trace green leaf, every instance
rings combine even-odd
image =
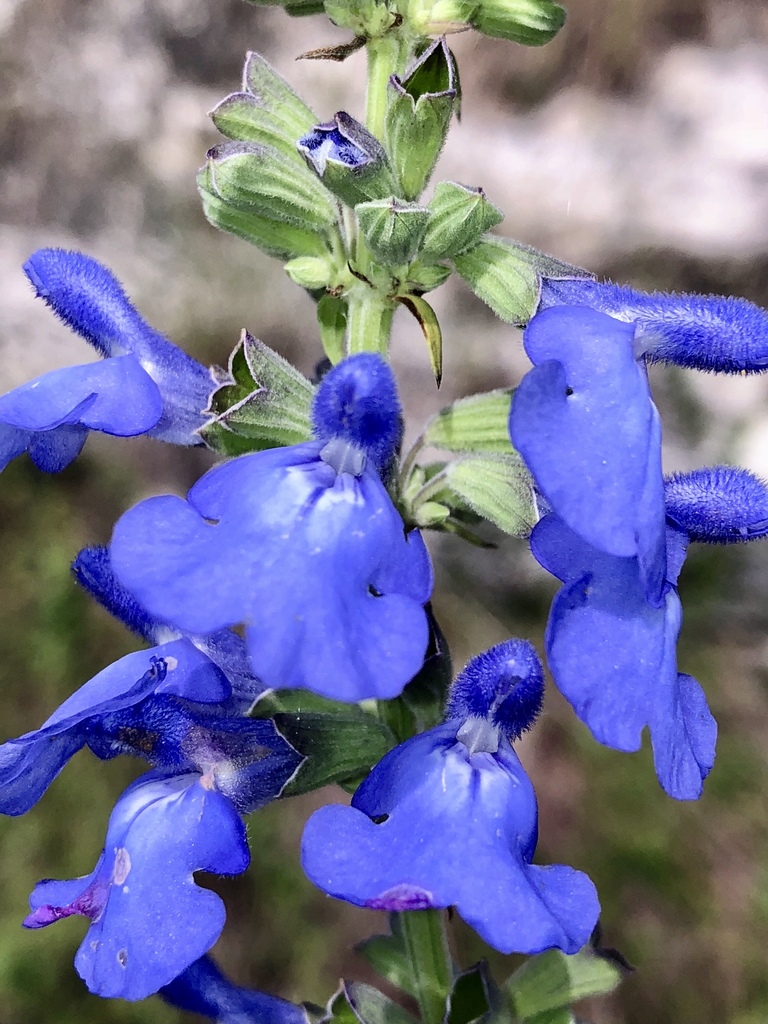
[[[326,294],[319,299],[317,306],[317,317],[321,340],[326,355],[333,365],[343,360],[346,353],[345,341],[347,326],[347,304],[343,299],[331,294]]]
[[[342,982],[342,986],[329,1002],[325,1022],[335,1021],[339,1024],[415,1024],[415,1018],[398,1004],[370,985],[357,982]]]
[[[474,512],[512,536],[527,537],[539,518],[533,492],[531,477],[521,458],[516,453],[512,455],[469,455],[446,464],[444,474],[447,488]]]
[[[427,422],[423,437],[423,444],[457,453],[480,452],[512,455],[514,451],[510,440],[508,424],[511,404],[512,389],[500,389],[461,399],[444,408]]]
[[[567,1008],[573,1003],[584,998],[605,994],[614,990],[621,980],[622,972],[617,965],[587,948],[570,957],[556,950],[551,950],[531,958],[508,979],[503,988],[514,1012],[522,1022],[533,1024],[560,1024],[561,1016],[543,1017],[544,1014],[554,1014]],[[563,1022],[569,1021],[569,1016],[562,1016]]]
[[[294,796],[331,784],[361,779],[398,742],[391,730],[373,714],[356,705],[332,701],[301,691],[280,691],[266,694],[250,709],[253,717],[273,719],[278,730],[306,759],[283,791],[283,796]]]
[[[216,417],[199,432],[210,448],[232,454],[300,443],[311,438],[311,405],[314,393],[312,384],[284,359],[244,330],[237,346],[230,356],[228,370],[229,380],[212,395],[210,412]]]
[[[445,638],[436,619],[428,605],[427,609],[430,623],[430,639],[423,665],[419,672],[408,684],[401,695],[400,700],[409,708],[416,726],[415,732],[423,732],[443,722],[445,702],[449,688],[453,678],[451,655]]]
[[[397,988],[410,995],[415,997],[416,988],[399,918],[397,914],[389,914],[391,934],[387,935],[376,935],[357,945],[355,949],[381,977]]]
[[[472,1024],[482,1022],[489,1024],[500,1008],[501,1000],[500,994],[493,982],[486,962],[482,961],[459,975],[454,982],[453,988],[449,997],[444,1024]]]
[[[431,306],[423,298],[413,295],[397,296],[397,301],[407,308],[417,320],[428,346],[431,364],[438,389],[442,378],[442,336],[440,326],[435,313]]]

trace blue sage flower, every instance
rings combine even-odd
[[[209,398],[216,385],[210,372],[150,327],[135,310],[114,275],[94,259],[84,254],[57,249],[41,249],[31,256],[23,267],[36,292],[63,322],[92,345],[104,360],[52,371],[0,397],[0,469],[26,450],[39,469],[58,473],[78,455],[91,429],[119,436],[148,435],[180,445],[201,444],[197,430],[204,425]]]
[[[645,293],[607,281],[602,282],[586,278],[555,280],[544,278],[539,311],[556,306],[587,306],[625,322],[636,325],[638,341],[648,362],[670,363],[711,372],[736,373],[754,373],[768,370],[768,312],[743,298],[654,292]]]
[[[210,957],[206,956],[194,963],[168,985],[163,987],[158,994],[171,1005],[185,1011],[211,1018],[218,1024],[308,1024],[309,1019],[305,1010],[301,1007],[282,999],[235,985],[224,975]]]
[[[540,564],[565,584],[553,600],[546,636],[548,662],[555,682],[598,741],[619,751],[639,750],[645,726],[649,729],[657,776],[666,793],[678,799],[698,799],[704,780],[714,764],[717,727],[698,681],[677,671],[676,646],[683,616],[676,583],[691,540],[722,544],[753,539],[768,535],[768,488],[753,475],[733,467],[717,467],[674,476],[666,481],[667,515],[665,588],[661,605],[648,601],[637,560],[609,555],[589,545],[553,513],[543,517],[531,535],[531,550]]]
[[[248,867],[249,857],[244,825],[232,802],[214,788],[208,777],[195,774],[168,777],[153,771],[137,780],[122,794],[110,818],[103,852],[91,875],[66,881],[44,880],[36,886],[30,898],[31,912],[24,922],[26,928],[40,928],[73,914],[87,917],[91,924],[75,958],[75,967],[91,992],[101,996],[140,1000],[166,986],[208,951],[222,932],[226,908],[217,894],[196,885],[193,875],[198,870],[227,875],[239,874]]]
[[[391,462],[400,434],[400,411],[392,372],[378,356],[363,354],[346,360],[331,370],[319,385],[314,410],[315,441],[242,456],[211,470],[190,490],[187,500],[169,496],[146,500],[123,516],[114,531],[110,554],[117,577],[152,615],[192,634],[206,634],[245,621],[252,670],[269,687],[305,688],[344,701],[396,696],[421,666],[429,635],[425,606],[432,589],[432,573],[428,554],[418,531],[407,533],[379,474]]]
[[[385,198],[396,194],[396,185],[386,152],[382,145],[360,122],[344,111],[338,111],[330,122],[317,125],[297,142],[297,149],[309,167],[330,191],[352,208],[361,202]]]
[[[587,942],[598,918],[599,906],[594,886],[584,874],[562,865],[543,867],[531,864],[537,841],[537,805],[533,788],[509,740],[531,725],[540,706],[543,674],[534,650],[524,641],[510,640],[470,663],[455,683],[448,707],[448,721],[392,749],[359,787],[349,807],[334,804],[320,809],[308,820],[302,843],[302,863],[309,878],[326,893],[360,906],[391,911],[454,907],[485,941],[502,952],[536,953],[554,947],[573,954]]]
[[[642,351],[637,345],[635,327],[584,307],[561,306],[536,314],[523,335],[526,351],[534,365],[515,391],[510,418],[510,435],[552,512],[596,550],[615,556],[637,558],[644,586],[651,602],[661,602],[664,582],[664,500],[661,461],[661,426],[650,394]]]
[[[140,638],[153,645],[160,645],[184,637],[206,656],[226,677],[232,693],[226,700],[226,711],[243,714],[248,711],[265,687],[251,672],[244,639],[230,629],[224,629],[208,634],[186,634],[169,626],[147,612],[117,579],[111,564],[109,549],[103,546],[83,548],[72,563],[72,571],[76,581],[110,613]],[[210,697],[223,706],[225,702],[224,696]],[[205,702],[205,697],[187,697]],[[148,653],[163,656],[156,650]]]

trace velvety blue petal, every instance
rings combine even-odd
[[[7,425],[0,422],[0,472],[14,459],[27,451],[32,438],[32,432]]]
[[[635,328],[585,308],[558,307],[533,317],[523,338],[534,367],[524,378],[514,396],[510,420],[511,435],[551,508],[578,534],[599,549],[615,555],[632,556],[640,552],[657,568],[648,570],[648,578],[657,577],[663,554],[663,497],[658,426],[644,370],[636,360],[633,345]]]
[[[91,925],[74,962],[91,993],[134,1000],[145,998],[173,980],[212,946],[223,928],[225,912],[219,896],[194,884],[193,872],[201,870],[233,875],[246,869],[249,859],[243,823],[229,800],[209,787],[197,776],[162,778],[153,773],[137,781],[121,796],[110,819],[103,856],[93,875],[69,883],[41,882],[29,899],[33,912],[24,924],[36,927],[75,912],[91,917]]]
[[[396,379],[390,365],[380,356],[373,353],[359,353],[345,359],[330,370],[320,382],[314,398],[312,414],[314,437],[324,441],[338,439],[353,445],[366,454],[381,476],[385,475],[402,439],[402,412],[397,391]]]
[[[270,687],[302,687],[343,700],[396,696],[421,666],[429,635],[425,608],[432,581],[427,553],[418,535],[405,536],[403,524],[376,472],[367,468],[360,477],[337,472],[317,458],[318,442],[242,457],[211,471],[191,490],[188,503],[173,497],[149,499],[124,515],[115,528],[111,551],[116,574],[152,614],[194,634],[209,633],[245,620],[252,672]]]
[[[656,608],[648,602],[635,559],[619,559],[591,549],[552,514],[538,523],[531,537],[532,554],[547,568],[558,569],[557,575],[568,580],[554,599],[547,627],[546,644],[549,664],[555,683],[599,742],[624,752],[640,749],[643,729],[649,727],[658,779],[667,793],[678,799],[696,799],[701,793],[702,782],[713,765],[716,726],[699,685],[691,677],[677,674],[676,644],[681,624],[681,605],[676,591],[668,586],[662,607]],[[679,557],[674,559],[674,581],[685,551],[684,544]]]
[[[584,279],[555,281],[544,279],[539,309],[561,304],[591,306],[623,321],[637,324],[642,332],[648,360],[666,362],[712,372],[739,373],[763,372],[768,366],[768,312],[743,298],[707,295],[663,293],[645,293],[607,281],[601,282]]]
[[[456,678],[451,687],[446,709],[446,718],[464,720],[470,717],[485,719],[500,727],[509,740],[513,741],[533,725],[543,706],[544,690],[543,670],[538,656],[532,645],[526,641],[514,638],[495,646],[472,659]]]
[[[118,582],[111,565],[109,550],[106,546],[93,546],[82,549],[73,561],[71,568],[76,581],[85,590],[112,615],[143,639],[156,643],[159,629],[167,631],[167,627],[163,626],[146,612],[126,589]]]
[[[53,473],[60,472],[74,460],[83,448],[89,432],[87,428],[79,424],[66,424],[50,430],[30,434],[28,451],[32,461],[42,472]]]
[[[11,816],[23,815],[38,801],[72,756],[84,745],[85,739],[82,730],[75,729],[68,733],[32,735],[0,745],[0,813]]]
[[[222,973],[210,957],[206,956],[195,962],[170,984],[162,988],[159,993],[168,1003],[183,1010],[211,1018],[219,1024],[308,1024],[307,1012],[301,1007],[281,999],[235,985]]]
[[[157,423],[162,412],[162,400],[156,384],[142,368],[134,355],[120,357],[52,371],[0,397],[0,420],[12,426],[33,431],[46,431],[66,423],[80,423],[86,427],[119,436],[132,436],[146,432]]]
[[[723,465],[672,475],[665,480],[667,521],[678,530],[686,533],[691,541],[710,543],[728,543],[743,542],[768,536],[768,485],[757,476],[744,469]]]
[[[682,800],[697,800],[702,793],[703,783],[714,764],[717,733],[717,724],[710,711],[703,691],[699,683],[692,677],[681,673],[677,676],[671,693],[659,695],[656,717],[651,724],[651,737],[656,773],[663,788],[672,797]]]
[[[83,337],[106,357],[133,354],[158,387],[162,397],[162,412],[152,425],[151,435],[173,443],[188,445],[201,443],[195,432],[207,421],[203,413],[208,406],[215,384],[208,370],[149,326],[134,308],[115,276],[106,268],[85,254],[56,249],[41,249],[32,255],[23,267],[37,293],[67,325]]]
[[[595,891],[588,877],[567,867],[534,868],[528,861],[536,831],[536,800],[530,783],[511,748],[504,739],[497,755],[481,753],[470,756],[464,744],[456,742],[446,747],[444,726],[433,731],[438,742],[432,755],[422,762],[422,777],[413,779],[410,741],[390,754],[386,772],[391,772],[399,750],[404,752],[407,774],[415,783],[394,802],[387,818],[377,824],[370,817],[371,803],[356,796],[353,807],[327,806],[318,811],[308,820],[302,844],[302,863],[309,878],[324,891],[358,905],[390,910],[397,909],[455,906],[462,917],[491,945],[503,952],[535,953],[554,946],[573,954],[587,941],[600,911]],[[368,787],[368,793],[387,790],[375,780]],[[423,750],[425,741],[419,736],[419,749]]]
[[[240,813],[249,813],[277,798],[304,759],[279,733],[273,721],[228,716],[215,709],[183,702],[169,695],[156,693],[138,704],[107,713],[90,721],[87,730],[87,744],[99,758],[108,759],[123,754],[144,757],[152,766],[172,770],[177,773],[197,770],[210,777],[216,789],[231,799]]]
[[[639,750],[642,732],[652,715],[655,693],[665,674],[677,677],[673,646],[678,633],[673,632],[671,652],[666,643],[668,621],[664,608],[653,608],[647,602],[640,580],[636,560],[615,558],[593,550],[590,569],[563,587],[553,601],[546,633],[546,647],[550,669],[558,687],[600,743],[625,751]],[[533,551],[535,556],[543,545],[539,537]],[[554,530],[549,530],[547,540],[554,540]]]

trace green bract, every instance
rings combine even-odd
[[[212,396],[210,411],[215,418],[200,431],[208,446],[227,455],[235,455],[285,445],[298,444],[311,438],[311,406],[314,390],[313,385],[282,357],[244,330],[238,344],[230,356],[228,368],[228,379]]]
[[[317,118],[288,84],[259,54],[251,52],[247,55],[243,75],[243,91],[233,93],[221,100],[211,112],[213,122],[222,134],[231,139],[265,144],[273,147],[300,164],[301,160],[296,149],[297,140],[312,127]]]
[[[419,250],[429,216],[428,209],[412,204],[404,203],[394,197],[386,199],[360,204],[354,209],[360,229],[371,252],[387,266],[396,267],[410,262]]]
[[[402,194],[406,199],[414,199],[420,195],[428,181],[445,141],[451,116],[458,102],[458,78],[454,59],[444,39],[439,39],[430,46],[401,80],[396,74],[390,78],[390,100],[386,118],[386,141],[400,185]]]
[[[271,147],[245,142],[227,142],[209,150],[208,161],[211,188],[223,201],[240,209],[245,208],[276,220],[284,220],[320,234],[326,233],[336,225],[336,209],[331,197],[305,169]]]
[[[560,5],[549,0],[480,0],[470,22],[481,33],[532,46],[543,45],[551,39],[565,23],[566,12]]]
[[[213,226],[242,238],[270,255],[286,261],[300,255],[322,257],[328,252],[328,246],[323,236],[314,231],[265,216],[250,205],[239,207],[224,201],[215,190],[211,180],[210,169],[207,164],[198,172],[197,183],[205,216]]]
[[[375,38],[383,34],[395,24],[398,16],[397,5],[389,0],[325,0],[324,7],[329,18],[337,25],[351,30],[357,36]]]
[[[482,188],[473,188],[451,182],[438,182],[433,197],[429,204],[430,215],[420,250],[420,257],[439,260],[457,256],[478,243],[484,234],[503,220],[503,214],[486,196]]]

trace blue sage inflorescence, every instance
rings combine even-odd
[[[367,46],[369,75],[365,125],[343,110],[322,121],[259,54],[247,55],[242,87],[214,107],[212,121],[227,139],[209,150],[197,180],[207,219],[284,262],[286,274],[308,292],[317,324],[312,381],[245,329],[224,370],[204,367],[145,323],[112,273],[88,255],[58,249],[40,249],[23,265],[28,281],[57,317],[96,350],[100,360],[48,373],[0,397],[0,470],[25,451],[43,471],[61,471],[77,456],[90,430],[206,447],[221,458],[182,498],[168,493],[141,501],[73,559],[73,579],[143,643],[67,694],[41,726],[0,744],[0,814],[30,813],[75,754],[84,749],[93,769],[120,754],[141,759],[149,768],[117,798],[90,875],[35,885],[24,926],[36,930],[75,915],[88,923],[74,964],[93,994],[135,1000],[153,995],[222,1024],[413,1021],[406,999],[416,1002],[422,1024],[462,1021],[571,1019],[574,1000],[609,990],[620,980],[595,939],[600,909],[595,885],[584,872],[562,864],[535,864],[540,806],[518,752],[544,709],[544,668],[530,641],[511,638],[472,658],[452,683],[449,648],[432,607],[433,570],[421,530],[428,528],[484,544],[492,527],[527,541],[534,558],[558,583],[543,641],[554,682],[598,741],[621,751],[637,751],[647,728],[660,784],[675,799],[696,799],[713,767],[717,729],[702,686],[676,664],[682,613],[678,582],[691,543],[733,544],[768,536],[768,485],[748,471],[726,465],[663,476],[661,425],[647,374],[653,361],[725,373],[756,373],[768,368],[768,314],[742,299],[639,293],[490,232],[504,217],[482,189],[444,180],[423,195],[462,99],[457,64],[443,32],[469,29],[531,45],[544,43],[563,25],[564,11],[551,0],[276,0],[291,15],[325,12],[352,40],[308,54],[339,59]],[[249,865],[246,815],[333,782],[346,788],[352,804],[328,802],[309,817],[300,847],[303,872],[324,894],[390,915],[390,933],[360,947],[400,1001],[367,984],[344,981],[324,1011],[235,985],[208,955],[225,925],[225,903],[195,874],[238,875]],[[398,380],[388,358],[392,319],[403,308],[417,320],[437,385],[443,377],[443,329],[426,298],[454,272],[505,322],[526,327],[522,342],[533,366],[513,393],[509,379],[489,393],[461,397],[432,415],[408,452]],[[548,954],[497,984],[484,962],[464,971],[450,956],[446,928],[453,907],[482,941],[501,953]],[[548,758],[531,758],[542,775]]]

